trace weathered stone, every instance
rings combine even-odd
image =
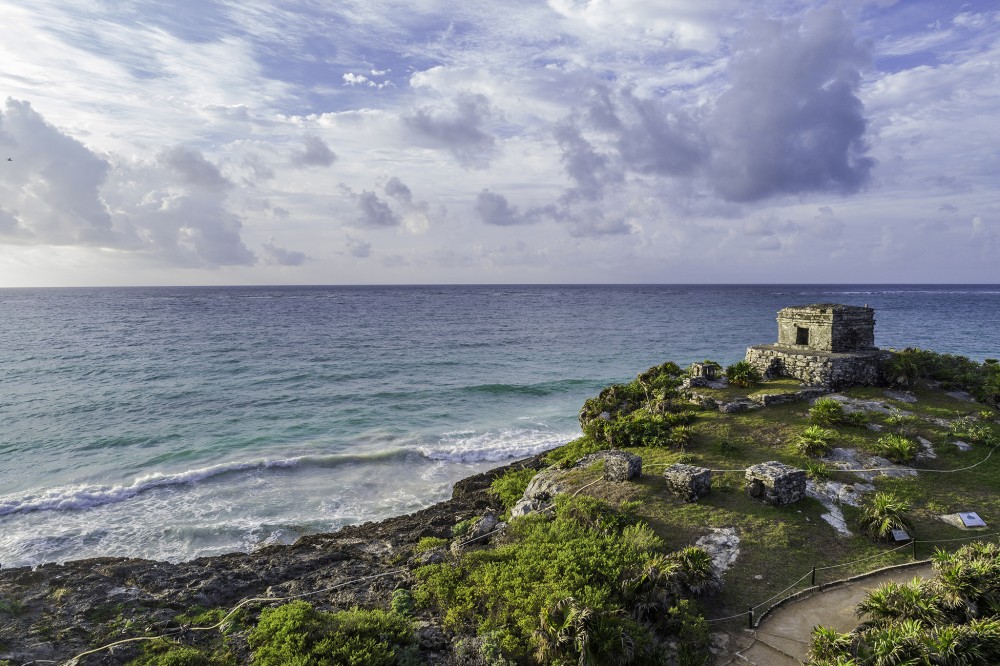
[[[733,401],[720,404],[718,408],[721,413],[734,413],[756,408],[760,406],[753,401],[748,399],[738,399]]]
[[[642,467],[642,458],[636,455],[622,451],[609,451],[604,457],[604,479],[611,481],[628,481],[641,475]]]
[[[745,490],[751,496],[773,506],[781,506],[797,502],[805,496],[806,488],[806,474],[804,470],[798,469],[777,461],[770,461],[751,466],[745,471]]]
[[[665,468],[664,474],[668,492],[680,498],[686,502],[693,502],[710,493],[712,478],[710,469],[679,463]]]
[[[712,363],[693,363],[689,369],[689,373],[692,378],[700,378],[706,381],[706,382],[717,378],[720,367],[718,364]]]
[[[891,357],[891,352],[879,350],[874,347],[874,312],[871,308],[832,304],[818,304],[781,309],[778,314],[778,343],[773,345],[759,345],[748,348],[745,359],[767,378],[783,376],[796,378],[810,385],[837,388],[855,385],[875,385],[884,383],[883,371],[884,361]]]

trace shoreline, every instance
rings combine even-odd
[[[459,480],[454,484],[450,498],[415,512],[345,527],[336,531],[302,536],[292,544],[267,545],[252,551],[200,557],[176,563],[138,558],[99,557],[13,568],[0,568],[0,600],[17,599],[17,612],[0,629],[0,658],[23,664],[35,660],[65,660],[97,644],[113,642],[100,640],[113,610],[120,617],[126,608],[141,616],[148,634],[175,623],[175,616],[194,607],[230,607],[249,597],[286,598],[361,579],[371,579],[368,584],[346,585],[325,599],[343,607],[388,604],[393,588],[410,578],[409,567],[421,564],[414,549],[421,537],[449,537],[456,522],[484,514],[485,510],[502,511],[499,502],[488,491],[492,480],[510,469],[541,469],[543,452]],[[47,641],[28,640],[41,620],[57,631]],[[108,655],[103,662],[94,657],[89,663],[125,663]]]

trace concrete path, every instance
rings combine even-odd
[[[864,597],[867,592],[886,582],[906,582],[916,576],[929,577],[932,572],[930,564],[924,565],[889,571],[820,591],[784,605],[765,617],[755,632],[755,640],[749,648],[740,651],[729,663],[734,664],[746,663],[761,666],[795,666],[806,661],[812,629],[819,624],[843,632],[851,631],[860,623],[855,614],[855,607]]]

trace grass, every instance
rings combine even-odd
[[[823,574],[828,581],[911,559],[909,548],[889,553],[891,546],[873,542],[862,530],[860,510],[849,506],[841,507],[854,537],[840,537],[820,516],[827,511],[819,502],[808,498],[790,506],[777,508],[755,502],[743,493],[743,473],[735,472],[714,475],[712,493],[692,505],[668,496],[662,470],[671,463],[684,462],[713,469],[738,469],[769,460],[779,460],[805,470],[811,459],[794,451],[794,441],[810,424],[808,403],[801,402],[726,415],[713,411],[700,412],[690,427],[691,440],[685,451],[657,448],[629,448],[643,458],[643,476],[636,482],[625,484],[599,481],[583,492],[614,502],[637,501],[639,518],[647,522],[670,550],[690,545],[708,532],[707,527],[735,527],[740,538],[740,556],[724,577],[726,585],[722,593],[703,601],[708,618],[738,614],[788,587],[795,579],[810,572],[813,566],[823,567],[866,558],[872,559]],[[916,538],[925,541],[968,537],[971,533],[942,522],[936,515],[974,509],[990,525],[1000,526],[1000,454],[974,469],[952,474],[927,471],[916,477],[893,478],[879,477],[874,482],[879,491],[892,492],[912,508],[906,514]],[[869,421],[882,427],[882,432],[843,423],[826,427],[835,433],[836,446],[873,450],[881,438],[905,428],[907,436],[928,438],[934,445],[938,458],[918,462],[918,467],[930,470],[953,470],[985,459],[990,449],[982,444],[965,453],[953,446],[948,427],[931,419],[953,420],[982,411],[982,406],[953,398],[920,383],[910,390],[919,400],[915,404],[888,399],[881,388],[859,387],[844,392],[851,398],[880,401],[914,415],[901,421],[881,414],[869,414]],[[599,473],[576,473],[572,482],[577,488],[599,479]],[[831,478],[848,483],[859,480],[855,475],[830,470]],[[929,556],[934,546],[921,544],[921,557]],[[986,423],[995,437],[1000,435],[1000,424]],[[938,544],[950,550],[963,542]],[[575,442],[575,449],[586,450],[587,442]],[[731,397],[738,392],[732,386],[726,390]],[[721,390],[698,388],[697,393]],[[798,587],[809,585],[808,577]]]
[[[694,388],[689,391],[698,395],[712,398],[724,402],[729,402],[741,398],[746,398],[752,395],[765,395],[791,393],[799,391],[803,388],[799,380],[787,378],[779,378],[766,381],[752,387],[741,387],[730,384],[724,388]]]

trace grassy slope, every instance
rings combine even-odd
[[[715,469],[737,469],[768,460],[779,460],[803,468],[808,459],[795,453],[790,444],[808,423],[806,402],[728,415],[702,411],[692,426],[696,437],[686,452],[660,448],[629,449],[643,457],[644,474],[637,483],[621,484],[599,481],[583,492],[615,501],[636,500],[642,503],[640,514],[672,549],[687,546],[708,532],[707,527],[736,527],[740,538],[740,554],[735,564],[725,575],[726,589],[705,604],[708,618],[740,613],[784,589],[814,566],[821,567],[876,556],[864,562],[818,574],[820,583],[912,559],[909,547],[889,554],[890,546],[878,544],[863,536],[841,537],[819,516],[826,511],[819,502],[808,498],[788,507],[775,508],[758,503],[743,493],[743,473],[736,472],[714,476],[712,494],[695,504],[686,504],[667,495],[662,470],[668,463],[685,462]],[[988,525],[1000,528],[1000,454],[974,469],[953,474],[928,473],[901,479],[878,478],[874,484],[881,490],[891,490],[912,503],[910,516],[918,540],[955,539],[973,534],[941,522],[934,514],[976,510]],[[957,399],[923,385],[914,390],[919,402],[911,404],[888,399],[881,388],[858,387],[845,392],[849,397],[879,400],[920,417],[909,424],[911,436],[921,435],[933,442],[938,458],[914,464],[921,469],[955,469],[981,461],[990,451],[983,444],[963,453],[954,446],[946,428],[927,420],[931,418],[955,419],[987,408]],[[886,425],[882,434],[866,428],[844,426],[833,428],[839,435],[833,445],[863,449],[884,433],[899,430]],[[600,479],[600,469],[580,470],[575,479],[580,486]],[[857,534],[857,508],[842,506],[849,527]],[[832,478],[846,482],[858,479],[848,473],[835,473]],[[922,544],[917,555],[927,557],[934,546]],[[871,415],[870,422],[884,424],[885,416]],[[787,389],[770,385],[755,390]],[[939,546],[958,548],[963,541]],[[1000,434],[1000,425],[992,424],[993,432]],[[808,577],[798,588],[809,584]]]

